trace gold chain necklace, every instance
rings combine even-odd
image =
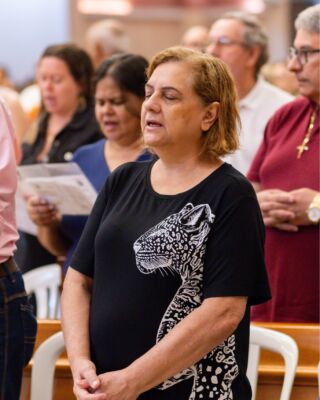
[[[312,131],[314,127],[316,116],[316,109],[315,109],[312,114],[310,118],[306,134],[301,144],[302,145],[297,146],[297,151],[298,149],[297,155],[297,159],[300,159],[304,152],[305,151],[309,150],[309,147],[306,145],[309,143],[311,135],[312,135]]]

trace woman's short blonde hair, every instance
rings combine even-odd
[[[172,47],[162,51],[155,55],[151,61],[147,70],[147,78],[149,79],[156,68],[160,65],[169,62],[184,62],[192,67],[194,74],[194,80],[193,89],[206,106],[214,102],[219,102],[219,109],[217,118],[209,130],[204,133],[204,141],[203,152],[214,158],[220,157],[233,152],[239,147],[238,131],[240,127],[240,120],[237,108],[237,102],[236,91],[234,83],[227,66],[224,62],[210,55],[204,54],[182,47]]]

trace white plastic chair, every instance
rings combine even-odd
[[[53,389],[55,366],[56,360],[65,348],[63,335],[61,331],[60,331],[50,337],[39,346],[33,357],[33,365],[31,375],[31,400],[52,400],[53,396]]]
[[[250,325],[250,335],[249,356],[248,361],[247,376],[250,382],[252,390],[252,400],[254,400],[256,396],[257,383],[258,377],[258,368],[260,357],[260,350],[262,348],[281,354],[284,359],[285,365],[285,374],[281,393],[280,400],[290,400],[290,396],[295,376],[295,373],[298,361],[299,351],[296,342],[288,335],[274,330]]]
[[[61,267],[57,264],[51,264],[36,268],[23,274],[26,292],[29,294],[34,293],[35,295],[37,307],[37,317],[40,319],[48,318],[50,319],[59,318],[60,314],[60,296],[61,274]]]
[[[283,333],[269,329],[254,326],[250,325],[250,341],[247,374],[252,390],[252,400],[254,400],[256,395],[258,372],[258,368],[260,357],[260,350],[262,348],[279,353],[283,356],[285,363],[285,374],[280,400],[290,400],[290,397],[298,361],[298,348],[296,342],[289,336]],[[52,400],[55,364],[57,359],[65,347],[64,340],[62,332],[58,332],[50,337],[40,345],[33,357],[33,364],[31,376],[31,400]]]

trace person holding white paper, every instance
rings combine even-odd
[[[74,153],[80,146],[98,141],[102,136],[98,125],[95,119],[91,86],[91,82],[94,70],[89,56],[84,50],[73,44],[60,44],[47,47],[41,56],[37,68],[37,79],[41,93],[43,108],[36,128],[37,132],[34,144],[23,144],[23,156],[21,164],[26,165],[38,163],[53,163],[70,161]],[[56,257],[51,254],[42,247],[36,237],[25,232],[20,232],[20,238],[17,244],[17,251],[15,259],[23,272],[36,267],[56,261]]]
[[[126,53],[115,55],[105,60],[97,70],[94,81],[95,89],[95,110],[96,118],[105,137],[96,143],[84,146],[75,153],[73,161],[77,163],[97,191],[101,188],[110,172],[123,163],[136,160],[142,161],[150,158],[150,154],[144,151],[141,135],[140,120],[141,107],[144,96],[145,73],[148,63],[142,56]],[[37,197],[31,197],[28,202],[28,211],[32,220],[38,227],[38,238],[43,246],[56,256],[66,256],[65,266],[67,265],[80,237],[86,221],[87,216],[61,216],[58,209],[47,201]]]

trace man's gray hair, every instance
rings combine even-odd
[[[295,21],[295,26],[296,30],[301,29],[311,33],[320,33],[320,6],[319,4],[307,8],[299,13]]]
[[[258,46],[260,49],[260,54],[255,67],[255,72],[256,78],[259,73],[262,66],[268,61],[269,55],[268,42],[268,38],[266,33],[261,23],[258,18],[253,15],[240,11],[236,11],[234,12],[229,12],[222,15],[219,19],[231,19],[239,21],[243,24],[245,29],[243,34],[242,41],[245,45],[249,47],[253,47]]]
[[[124,25],[120,21],[113,19],[105,19],[100,21],[99,21],[90,26],[86,34],[88,39],[100,44],[102,48],[107,54],[111,54],[128,51],[129,44],[129,40]]]

